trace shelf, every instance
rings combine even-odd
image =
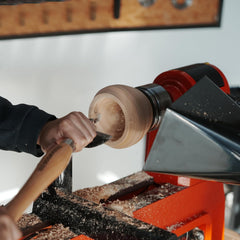
[[[202,0],[190,0],[190,5],[182,9],[178,8],[173,4],[174,0],[158,0],[150,6],[145,7],[137,0],[124,0],[120,1],[106,0],[69,0],[58,2],[45,2],[32,4],[4,5],[0,5],[0,38],[6,38],[48,35],[69,34],[78,33],[110,31],[161,29],[172,28],[194,27],[219,26],[221,17],[222,0],[200,1]],[[116,4],[114,12],[114,4],[120,2],[120,9]],[[175,1],[185,3],[186,1]]]

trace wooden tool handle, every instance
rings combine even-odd
[[[47,152],[38,164],[34,171],[15,197],[8,203],[6,207],[8,211],[10,216],[16,221],[21,217],[23,213],[30,204],[54,181],[62,172],[67,166],[71,158],[73,150],[72,144],[72,140],[68,139],[67,140],[58,145],[55,146]]]

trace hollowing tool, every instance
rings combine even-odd
[[[111,136],[107,134],[101,132],[97,132],[97,134],[95,138],[94,138],[92,142],[87,145],[86,148],[89,148],[96,147],[107,142],[107,141],[111,139]]]
[[[57,177],[67,168],[69,163],[71,159],[72,152],[74,151],[74,143],[71,139],[67,139],[60,144],[53,147],[47,152],[38,164],[34,171],[31,175],[27,181],[17,194],[6,206],[11,217],[16,221],[20,218],[23,213],[32,202],[36,200],[39,195],[51,184],[52,184]],[[95,147],[104,143],[112,137],[98,131],[96,136],[91,143],[85,146],[89,148]],[[65,181],[59,181],[57,180],[58,186],[65,186]],[[68,173],[65,178],[70,176]],[[69,179],[66,183],[69,184]]]

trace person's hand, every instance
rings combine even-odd
[[[0,206],[0,239],[3,240],[16,240],[20,238],[21,238],[22,234],[15,224],[14,222],[8,214],[6,209],[5,208]]]
[[[81,112],[72,112],[67,115],[61,118],[48,122],[42,129],[38,138],[38,143],[41,147],[43,151],[47,151],[48,148],[55,144],[61,143],[64,139],[69,138],[73,140],[75,145],[75,150],[76,152],[80,151],[87,145],[91,142],[96,135],[95,125]]]

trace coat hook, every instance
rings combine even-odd
[[[25,13],[24,12],[20,12],[19,15],[19,25],[24,26],[25,24]]]
[[[90,18],[91,20],[95,20],[96,18],[96,14],[97,6],[96,1],[90,1]]]
[[[155,3],[157,1],[155,0],[138,0],[138,1],[141,5],[145,7],[149,7]]]
[[[44,9],[42,12],[42,20],[44,24],[48,24],[49,22],[49,14],[48,10]]]
[[[68,6],[66,9],[66,21],[68,22],[72,22],[72,21],[73,17],[72,19],[73,15],[73,11],[71,6]]]
[[[193,0],[180,0],[182,1],[178,0],[171,0],[172,3],[174,7],[180,10],[184,9],[190,6],[191,5],[192,5]]]

